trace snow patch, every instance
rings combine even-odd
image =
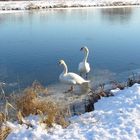
[[[112,90],[112,93],[116,93],[114,94],[116,95],[108,98],[103,98],[96,103],[95,106],[95,111],[78,116],[74,116],[70,118],[71,124],[65,129],[58,125],[54,125],[54,127],[50,129],[46,129],[44,124],[40,124],[37,116],[29,116],[28,119],[33,125],[35,127],[27,129],[26,126],[15,123],[11,125],[13,129],[13,131],[7,138],[7,140],[31,140],[29,139],[35,140],[39,139],[40,140],[47,140],[45,139],[54,140],[62,139],[65,140],[94,140],[92,139],[97,140],[101,139],[108,140],[139,140],[140,138],[140,84],[136,84],[129,88],[125,88],[124,90],[115,89],[117,90]]]

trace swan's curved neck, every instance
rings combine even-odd
[[[83,61],[83,62],[87,62],[88,57],[89,53],[88,51],[85,51],[84,54],[85,55]]]
[[[68,69],[66,64],[64,63],[63,62],[63,67],[64,69],[62,73],[65,74],[68,72]]]

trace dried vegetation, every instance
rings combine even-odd
[[[66,117],[67,113],[66,112],[66,108],[61,106],[58,102],[57,104],[54,100],[51,100],[51,98],[47,98],[47,89],[42,86],[39,82],[35,81],[36,82],[33,82],[32,86],[27,88],[22,92],[15,96],[14,93],[12,96],[12,94],[7,98],[5,95],[3,88],[1,87],[4,100],[4,103],[2,112],[0,112],[0,140],[4,140],[11,131],[11,128],[6,125],[6,121],[13,120],[17,120],[19,124],[26,124],[28,129],[29,127],[33,128],[33,126],[30,122],[26,120],[26,117],[32,114],[34,115],[38,115],[40,118],[40,123],[45,123],[47,128],[50,127],[52,127],[54,123],[59,124],[63,127],[69,126],[67,125],[70,124],[66,121]]]

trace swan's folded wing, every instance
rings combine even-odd
[[[72,80],[76,82],[75,84],[81,84],[89,81],[84,80],[82,77],[75,73],[71,73],[71,72],[67,74],[67,78]]]
[[[76,85],[76,81],[72,79],[68,79],[67,81],[69,84],[73,84]]]
[[[86,72],[89,72],[90,71],[90,67],[89,63],[86,63]]]

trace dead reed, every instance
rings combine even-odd
[[[11,128],[5,125],[4,125],[0,127],[0,140],[5,140],[7,136],[8,136],[11,131]]]

